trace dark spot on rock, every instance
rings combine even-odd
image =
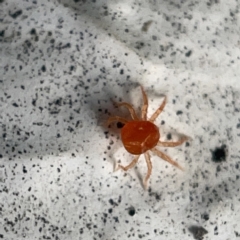
[[[139,50],[145,46],[144,42],[138,42],[140,41],[136,42],[135,48]]]
[[[178,110],[176,114],[178,115],[181,115],[183,112],[179,110],[179,112]]]
[[[117,128],[123,128],[125,124],[120,122],[117,122]]]
[[[201,215],[201,218],[205,220],[206,221],[210,220],[209,219],[209,214],[207,213],[205,213]]]
[[[18,10],[12,14],[11,13],[9,14],[11,17],[15,19],[22,14],[22,10]]]
[[[130,207],[128,210],[128,214],[131,216],[134,216],[136,211],[135,212],[135,208],[134,207]]]
[[[240,237],[240,233],[239,233],[236,231],[234,231],[236,237]]]
[[[185,55],[186,57],[190,57],[192,53],[192,51],[190,49]]]
[[[193,233],[194,239],[198,240],[202,240],[204,235],[207,233],[208,233],[208,231],[202,227],[198,226],[190,226],[188,229],[190,233],[191,231],[192,235]]]
[[[16,107],[20,106],[16,103],[11,104],[15,107]]]
[[[41,122],[33,122],[33,125],[42,126],[44,124]]]
[[[144,22],[141,30],[144,32],[147,32],[153,21],[151,20]]]
[[[0,37],[4,37],[5,30],[1,30],[3,31],[0,31]]]
[[[23,168],[23,173],[27,173],[26,167],[24,165]]]
[[[75,68],[72,64],[70,67],[70,71],[73,71]]]
[[[216,169],[217,172],[220,172],[221,171],[221,167],[218,165]]]
[[[226,146],[224,145],[219,148],[217,147],[218,148],[214,148],[216,149],[212,151],[212,161],[217,162],[227,161],[226,160]]]
[[[168,133],[167,136],[167,140],[171,140],[172,138],[172,137],[171,133]]]
[[[72,133],[73,131],[74,133],[74,129],[72,127],[68,126],[67,130]]]
[[[34,28],[32,28],[30,32],[31,35],[35,35],[36,33],[36,29]]]
[[[157,36],[153,35],[152,38],[155,42],[157,40]]]
[[[44,64],[41,68],[42,71],[45,72],[46,72],[46,66]]]

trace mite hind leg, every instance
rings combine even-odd
[[[153,152],[159,157],[168,162],[174,166],[180,169],[180,170],[184,170],[176,161],[172,160],[169,156],[164,153],[160,151],[155,148],[151,149],[152,153]]]
[[[150,178],[152,171],[152,165],[150,157],[150,154],[147,152],[144,153],[144,154],[147,165],[147,170],[148,168],[147,174],[143,182],[144,189],[148,189],[147,188],[148,179]]]

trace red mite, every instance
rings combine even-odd
[[[114,122],[119,122],[125,125],[121,128],[121,136],[122,142],[126,150],[130,153],[136,156],[130,164],[126,166],[119,165],[117,169],[122,169],[126,171],[134,167],[137,163],[141,154],[144,154],[147,165],[148,171],[146,176],[143,182],[144,187],[147,188],[147,183],[152,171],[152,163],[151,163],[149,151],[151,151],[164,160],[168,162],[182,170],[183,169],[179,164],[164,153],[158,150],[155,146],[168,147],[175,147],[180,145],[189,139],[186,136],[182,137],[179,141],[175,142],[164,142],[160,141],[160,132],[158,127],[153,123],[163,110],[166,104],[166,97],[164,97],[164,100],[160,107],[159,107],[149,119],[147,119],[148,103],[148,99],[146,94],[142,86],[141,87],[143,98],[143,105],[141,111],[141,117],[139,118],[136,113],[132,105],[125,102],[117,103],[117,106],[124,106],[129,110],[132,120],[128,120],[124,118],[117,116],[113,116],[108,119],[108,125]]]

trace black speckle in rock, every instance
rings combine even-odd
[[[22,10],[17,10],[17,11],[13,13],[14,14],[9,13],[10,16],[15,19],[22,14]]]
[[[234,231],[236,237],[240,237],[240,233],[239,233],[236,231]]]
[[[224,145],[219,148],[217,147],[218,148],[214,148],[216,149],[212,151],[212,161],[215,162],[219,162],[226,161],[226,146]]]
[[[42,71],[45,72],[46,72],[46,66],[44,64],[41,68]]]
[[[172,138],[172,137],[171,133],[168,133],[167,136],[167,140],[171,140]]]
[[[192,53],[192,51],[190,49],[185,55],[186,57],[190,57]]]
[[[69,69],[71,72],[75,69],[75,68],[72,64]]]
[[[33,125],[42,126],[44,124],[41,122],[33,122]]]
[[[191,226],[187,229],[193,234],[194,238],[194,239],[198,240],[202,240],[204,235],[207,233],[208,233],[208,231],[202,227],[198,226]]]
[[[205,220],[206,221],[210,220],[209,219],[209,214],[207,213],[205,213],[201,215],[201,218]]]
[[[74,133],[74,129],[72,127],[68,126],[67,130],[72,133],[73,131]]]
[[[117,128],[123,128],[125,124],[121,123],[122,122],[117,122]]]
[[[112,205],[114,205],[114,201],[111,199],[109,199],[109,203]]]
[[[240,123],[238,123],[236,127],[238,130],[240,127]]]
[[[16,103],[11,104],[15,107],[16,107],[20,106]]]
[[[26,167],[24,165],[23,168],[23,173],[27,173]]]
[[[176,114],[178,115],[181,115],[183,112],[179,110],[179,112],[178,110]]]
[[[36,33],[36,29],[34,28],[32,28],[30,32],[31,35],[35,35]]]
[[[221,171],[221,167],[218,165],[216,169],[217,172],[220,172]]]
[[[134,207],[130,207],[128,210],[128,214],[131,216],[134,216],[136,212]]]
[[[1,30],[3,31],[0,31],[0,37],[4,37],[5,30]]]
[[[136,42],[135,48],[139,50],[145,46],[144,42]]]
[[[151,20],[144,22],[142,27],[142,31],[145,32],[147,32],[153,21]]]

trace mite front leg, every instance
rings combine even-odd
[[[148,103],[148,99],[146,94],[142,86],[141,85],[141,89],[143,97],[143,104],[141,112],[142,112],[142,120],[147,120]]]
[[[133,120],[139,120],[135,111],[132,105],[128,103],[124,102],[120,103],[115,103],[118,107],[122,106],[126,107],[129,111]]]
[[[165,95],[164,100],[161,105],[155,112],[151,117],[149,120],[150,122],[154,122],[155,120],[160,114],[163,110],[166,104],[166,99],[167,99]]]
[[[111,123],[116,122],[120,122],[124,124],[127,124],[125,123],[130,122],[126,119],[118,116],[111,116],[113,117],[109,117],[107,121],[107,123],[108,127]]]

